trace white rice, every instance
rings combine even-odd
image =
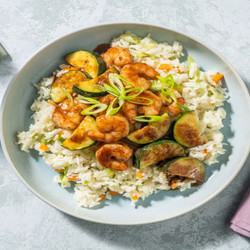
[[[61,143],[58,139],[59,133],[63,133],[64,138],[68,138],[73,131],[57,128],[51,119],[55,107],[47,102],[50,97],[50,88],[55,76],[43,79],[37,86],[39,96],[34,102],[31,107],[33,113],[34,124],[31,124],[28,131],[18,133],[18,142],[22,151],[29,152],[29,149],[35,149],[44,159],[47,164],[57,171],[64,170],[67,165],[68,167],[67,177],[77,176],[77,180],[74,188],[75,192],[74,197],[82,207],[92,207],[99,204],[103,195],[110,200],[112,196],[109,190],[119,193],[135,202],[139,198],[144,199],[153,193],[163,190],[169,190],[170,188],[165,175],[161,173],[157,167],[147,168],[140,170],[143,178],[138,178],[137,174],[139,170],[132,167],[131,161],[128,170],[119,172],[110,171],[100,166],[91,150],[77,151],[71,151],[62,147]],[[180,63],[178,58],[182,55],[182,47],[177,41],[171,46],[166,43],[157,43],[148,36],[141,40],[140,44],[132,44],[118,37],[112,41],[112,46],[119,46],[128,48],[133,57],[134,61],[146,63],[156,68],[161,64],[170,64],[174,67],[168,72],[172,74],[176,83],[180,85],[183,89],[183,96],[186,102],[185,105],[195,111],[198,116],[203,139],[208,143],[197,147],[188,149],[189,155],[200,160],[210,165],[216,162],[218,155],[224,154],[223,143],[223,135],[219,130],[223,127],[222,120],[226,115],[225,109],[221,108],[227,92],[211,80],[217,71],[200,72],[200,82],[197,82],[197,65],[192,63],[189,72],[186,63]],[[181,191],[191,187],[191,182],[186,181],[179,184]],[[40,149],[40,145],[45,139],[50,151],[45,151]],[[55,72],[57,77],[68,71],[63,70]],[[57,182],[62,183],[58,173],[54,179]],[[158,70],[162,77],[168,75],[164,71]],[[66,180],[63,187],[69,187],[71,183]]]

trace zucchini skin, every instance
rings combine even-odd
[[[107,92],[105,91],[98,92],[94,92],[86,91],[75,85],[74,85],[72,89],[73,89],[73,91],[83,96],[88,97],[99,97],[107,95]]]
[[[200,135],[198,127],[198,121],[196,115],[194,111],[189,111],[191,112],[187,112],[177,119],[174,125],[173,131],[173,135],[176,141],[180,144],[184,146],[189,148],[191,147],[195,147],[203,144],[203,141]]]
[[[179,156],[183,156],[185,155],[185,151],[183,147],[176,142],[175,141],[167,140],[160,140],[147,145],[141,148],[136,150],[134,160],[134,167],[141,169],[152,165],[160,161],[166,160],[167,159],[171,159]]]
[[[72,53],[66,56],[65,59],[68,63],[76,68],[80,69],[86,73],[86,75],[91,76],[91,78],[94,78],[102,74],[106,69],[106,65],[104,61],[100,55],[94,52],[87,51],[83,50],[79,50]]]
[[[169,115],[166,113],[162,114],[163,120],[156,122],[149,123],[148,125],[140,129],[130,133],[127,137],[129,140],[137,144],[147,144],[157,140],[164,136],[168,131],[171,124],[171,120]]]

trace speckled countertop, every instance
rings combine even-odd
[[[250,70],[249,66],[250,52],[250,24],[249,20],[250,4],[248,0],[201,1],[136,0],[99,0],[74,0],[70,1],[52,0],[37,1],[33,0],[16,0],[10,1],[0,0],[0,42],[4,44],[13,58],[12,62],[0,61],[0,100],[11,78],[31,55],[38,49],[50,41],[66,34],[85,27],[110,22],[144,22],[159,25],[185,33],[201,40],[221,52],[234,66],[250,89]],[[250,240],[233,232],[229,228],[230,219],[249,185],[250,179],[250,159],[249,157],[242,170],[229,187],[214,199],[196,210],[180,217],[164,222],[140,226],[114,226],[97,224],[77,219],[60,212],[41,201],[26,188],[17,177],[5,159],[0,147],[0,249],[96,249],[158,249],[237,249],[241,250],[250,249]]]

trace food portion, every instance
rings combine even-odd
[[[71,54],[67,55],[65,59],[70,65],[79,70],[81,70],[85,73],[88,78],[94,78],[100,75],[105,72],[106,68],[106,65],[100,55],[94,52],[84,51],[76,51]]]
[[[169,162],[161,168],[162,172],[165,173],[170,185],[171,189],[175,189],[180,187],[184,182],[191,184],[192,187],[199,186],[203,184],[205,180],[205,168],[202,162],[194,158],[188,157],[180,157]]]
[[[142,169],[146,167],[151,166],[159,162],[185,155],[185,151],[183,147],[177,143],[173,141],[167,140],[160,140],[155,142],[154,142],[136,150],[135,155],[135,162],[134,166],[138,168]]]
[[[190,56],[187,62],[180,62],[179,58],[183,55],[181,45],[176,42],[171,46],[166,43],[157,43],[148,36],[141,39],[134,34],[126,33],[112,40],[111,44],[100,44],[94,51],[78,50],[65,57],[66,64],[60,65],[60,70],[55,71],[53,76],[44,79],[37,85],[39,97],[35,100],[31,107],[34,121],[27,132],[18,132],[18,143],[24,152],[34,148],[44,158],[45,162],[56,171],[55,179],[64,189],[74,184],[75,198],[82,207],[93,207],[115,195],[123,195],[135,202],[161,190],[172,190],[178,189],[182,191],[188,188],[202,185],[205,180],[205,168],[217,161],[217,157],[225,152],[223,148],[223,135],[219,130],[223,127],[222,120],[226,114],[225,110],[221,107],[226,97],[226,91],[219,85],[223,75],[214,71],[202,72]]]

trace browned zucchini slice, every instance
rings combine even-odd
[[[51,89],[51,96],[52,100],[56,103],[62,102],[67,96],[66,92],[69,92],[70,94],[73,92],[72,88],[74,84],[77,84],[86,80],[86,77],[83,72],[79,71],[72,70],[65,73],[56,79],[53,83]]]
[[[174,127],[173,132],[174,137],[177,142],[186,147],[193,147],[204,144],[200,134],[198,126],[198,121],[196,115],[194,111],[193,111],[183,114],[180,118],[179,117],[175,123]]]
[[[135,167],[141,169],[152,165],[157,163],[157,162],[176,157],[185,155],[185,152],[182,146],[177,143],[173,141],[167,140],[159,140],[161,141],[154,142],[143,147],[139,149],[135,152]]]

